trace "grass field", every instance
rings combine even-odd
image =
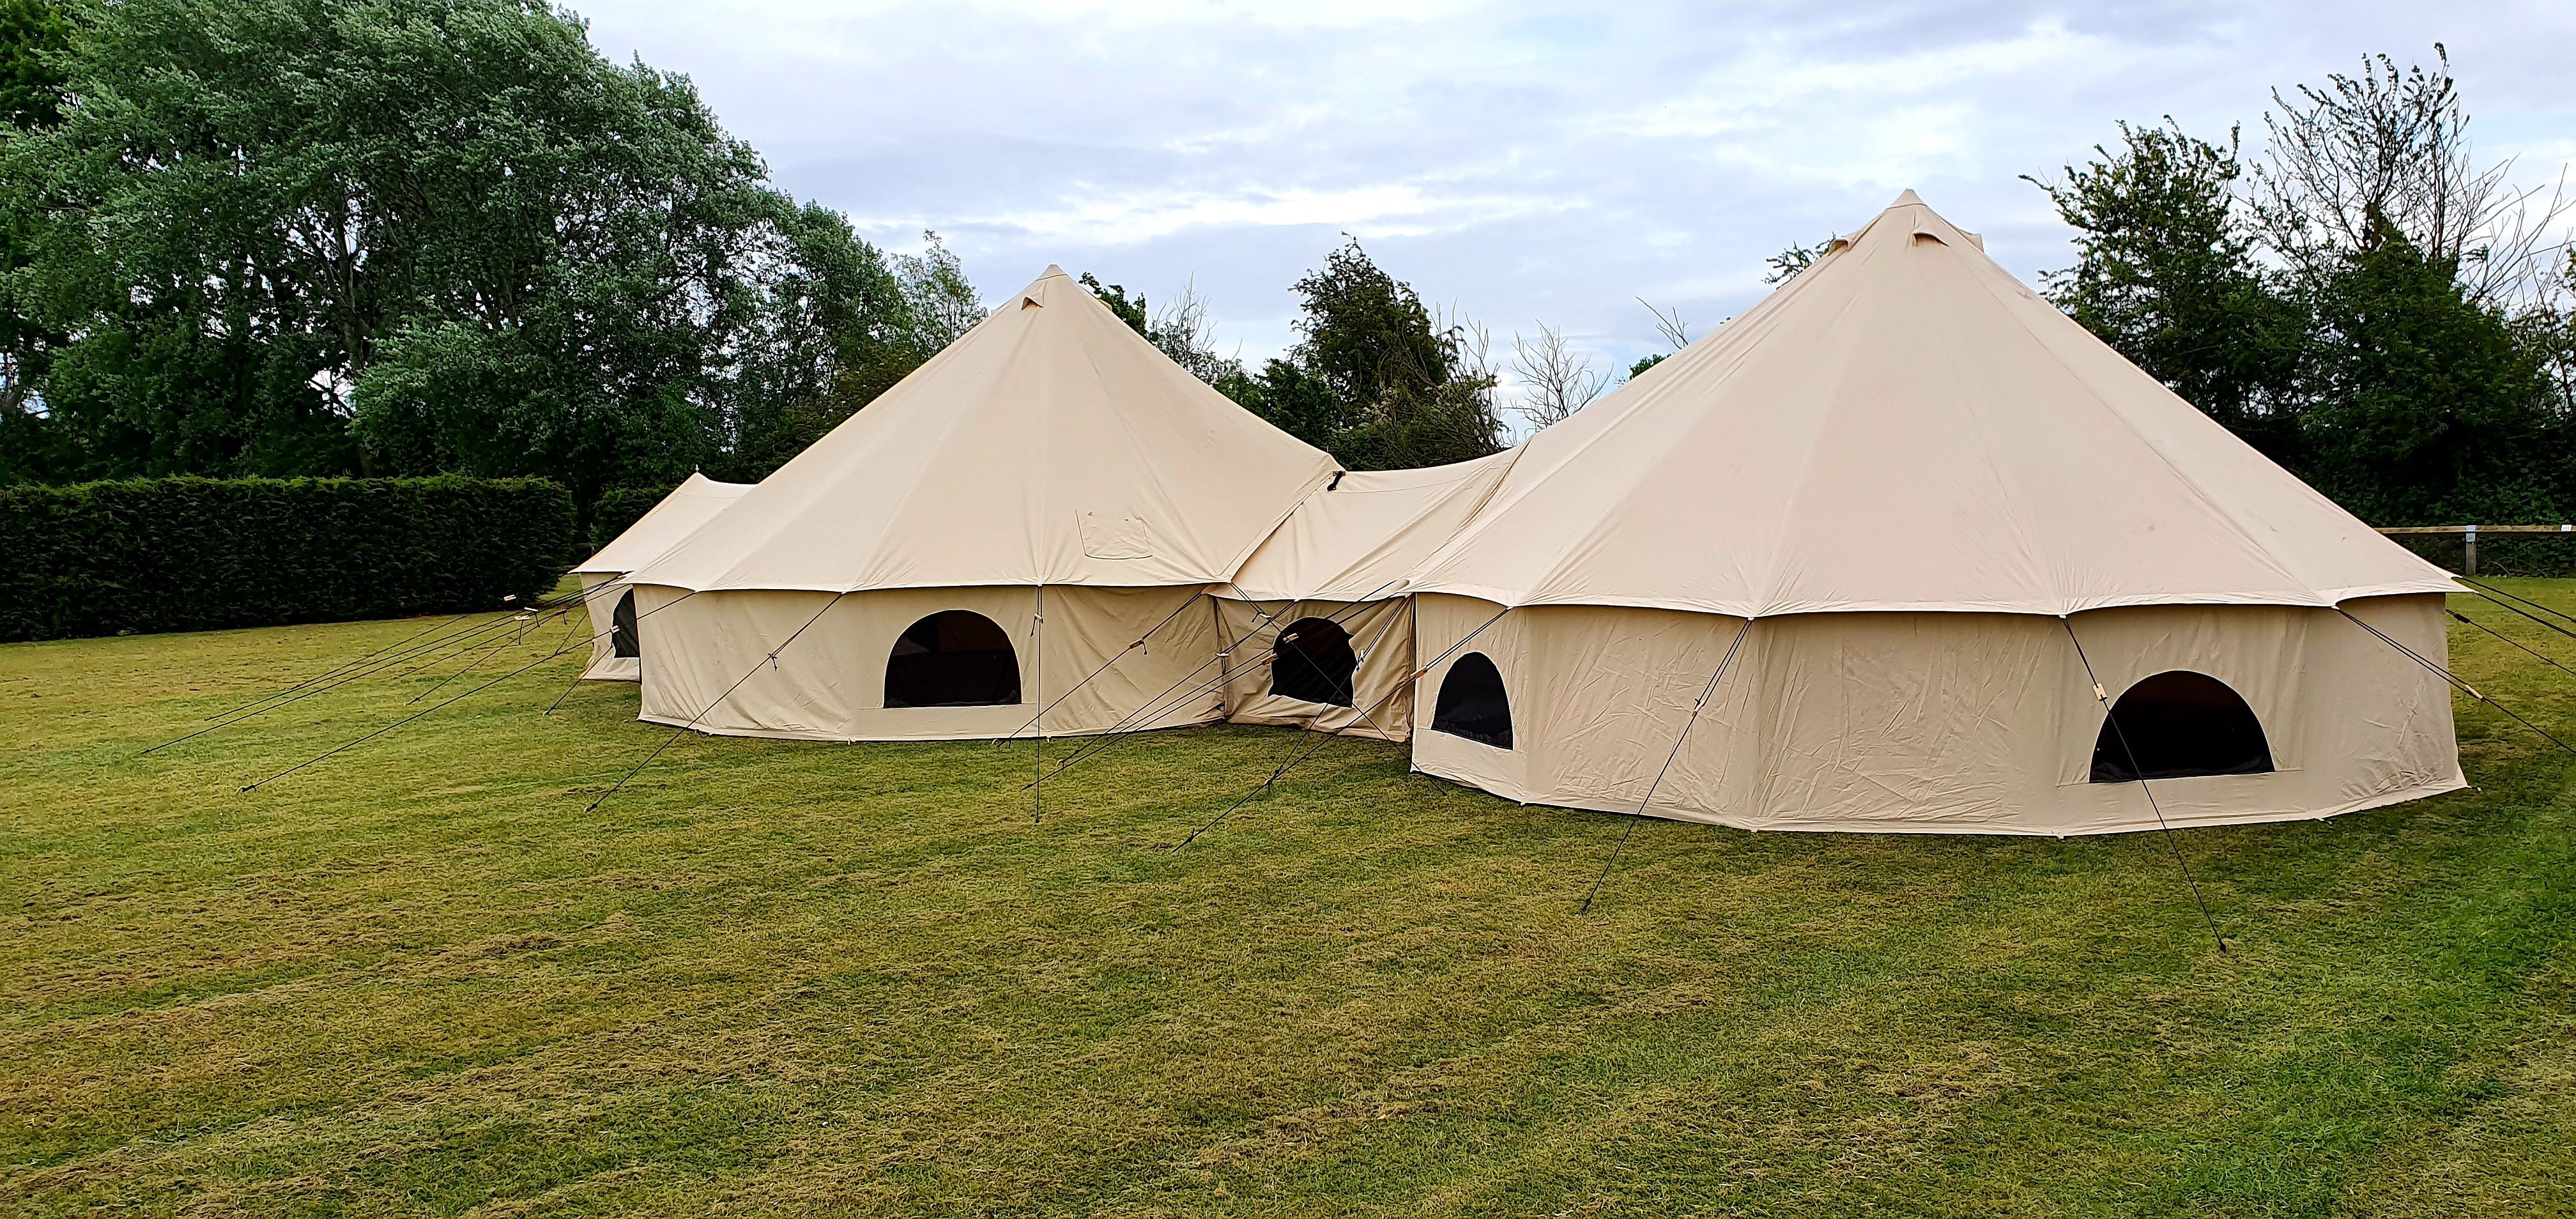
[[[1050,787],[1045,822],[1030,822],[1028,745],[814,745],[686,736],[597,812],[584,807],[669,732],[633,721],[633,687],[588,682],[544,716],[575,670],[569,657],[247,795],[240,786],[466,687],[407,704],[454,667],[362,681],[146,758],[137,751],[250,696],[420,629],[414,621],[8,645],[0,665],[0,1212],[284,1215],[414,1213],[2446,1215],[2576,1213],[2576,763],[2487,709],[2464,703],[2459,737],[2474,791],[2329,821],[2176,834],[2234,950],[2215,952],[2162,840],[2144,835],[2066,841],[1767,834],[1645,823],[1590,917],[1575,912],[1622,819],[1515,805],[1407,772],[1401,747],[1339,740],[1185,852],[1169,849],[1302,740],[1280,729],[1201,729],[1139,737]],[[2462,626],[2452,643],[2463,676],[2573,739],[2576,679]],[[2464,598],[2459,608],[2576,667],[2576,643]],[[2576,582],[2520,581],[2515,590],[2576,611]]]

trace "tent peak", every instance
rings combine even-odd
[[[1041,280],[1051,278],[1067,278],[1066,274],[1060,265],[1050,263],[1040,277]]]
[[[1911,205],[1916,206],[1926,206],[1923,201],[1913,189],[1907,188],[1888,206],[1891,208]]]

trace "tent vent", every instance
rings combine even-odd
[[[1849,248],[1852,243],[1849,239],[1837,237],[1830,240],[1826,251],[1829,255]]]
[[[1349,707],[1354,705],[1354,681],[1357,662],[1348,632],[1342,627],[1326,618],[1310,617],[1295,621],[1280,635],[1274,650],[1271,694],[1312,703]]]
[[[1024,296],[1021,307],[1023,310],[1043,307],[1041,303],[1033,296]]]
[[[2177,670],[2157,674],[2135,683],[2118,698],[2097,737],[2090,777],[2093,783],[2113,783],[2210,775],[2267,773],[2276,769],[2260,721],[2242,698],[2222,681],[2196,672]]]
[[[634,592],[630,588],[620,598],[613,609],[611,634],[612,656],[619,658],[640,658],[640,648]]]
[[[1508,696],[1496,666],[1485,654],[1472,652],[1458,658],[1443,681],[1437,699],[1431,730],[1505,749],[1513,748],[1513,734]]]
[[[949,610],[923,618],[905,630],[892,649],[887,663],[884,687],[884,707],[893,708],[1019,704],[1022,700],[1019,667],[1008,635],[990,619],[968,610]]]
[[[1927,230],[1916,230],[1912,235],[1914,241],[1918,244],[1925,242],[1946,246],[1947,242],[1937,234]]]

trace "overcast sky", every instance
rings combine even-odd
[[[1501,349],[1540,320],[1565,330],[1609,368],[1663,347],[1641,298],[1680,309],[1694,337],[1759,297],[1766,255],[1861,225],[1909,186],[2026,280],[2069,261],[2068,233],[2024,174],[2048,174],[2116,134],[2114,122],[2174,115],[2192,133],[2218,139],[2238,120],[2258,147],[2270,90],[2353,70],[2366,51],[2430,63],[2434,41],[2448,45],[2482,156],[2520,158],[2519,178],[2545,183],[2576,157],[2576,5],[1938,4],[1414,4],[1317,0],[1254,5],[878,4],[807,0],[576,0],[602,53],[690,75],[731,131],[763,151],[782,187],[847,213],[866,236],[894,250],[918,249],[921,229],[941,232],[988,300],[1001,297],[1056,263],[1162,299],[1187,280],[1212,302],[1221,348],[1258,360],[1292,343],[1290,283],[1347,233],[1426,297],[1488,323]]]

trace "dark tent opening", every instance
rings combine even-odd
[[[1356,659],[1348,632],[1329,619],[1310,617],[1293,622],[1280,636],[1274,651],[1272,694],[1308,702],[1349,707],[1353,705]]]
[[[921,619],[902,632],[888,659],[884,690],[885,708],[1018,704],[1021,700],[1020,671],[1008,635],[990,619],[970,611],[949,610]]]
[[[1458,658],[1443,681],[1437,700],[1431,729],[1504,749],[1513,749],[1513,735],[1508,697],[1498,669],[1486,655],[1472,652]]]
[[[630,589],[621,596],[612,613],[611,643],[613,656],[619,658],[640,658],[640,650],[634,592]]]
[[[2101,784],[2207,775],[2266,773],[2275,769],[2260,722],[2245,701],[2223,682],[2199,673],[2179,670],[2160,673],[2137,682],[2119,697],[2098,736],[2092,762],[2091,781]]]

